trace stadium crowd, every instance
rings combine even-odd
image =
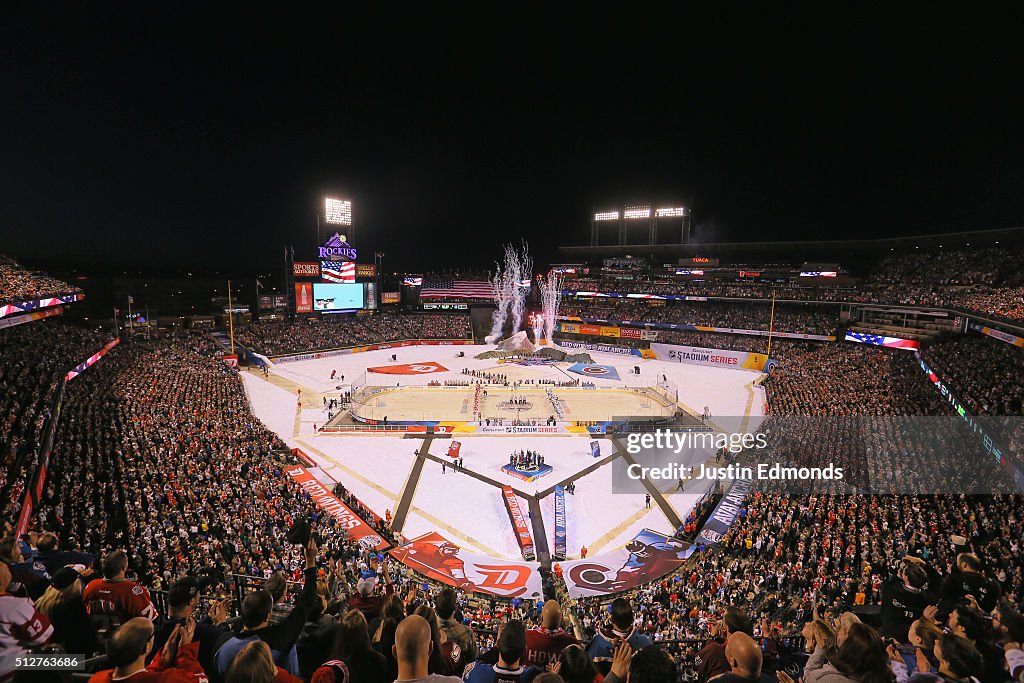
[[[237,371],[224,364],[216,344],[201,333],[123,344],[67,386],[48,478],[30,535],[11,538],[17,509],[5,515],[0,552],[0,657],[55,641],[72,652],[107,651],[106,667],[93,680],[354,681],[531,681],[667,681],[679,676],[677,662],[691,662],[697,680],[873,683],[877,681],[1024,681],[1024,547],[1024,496],[964,494],[967,483],[926,481],[946,495],[880,495],[867,491],[757,491],[746,498],[732,527],[712,543],[698,535],[698,551],[681,570],[622,598],[577,600],[570,616],[583,627],[577,640],[557,603],[512,602],[472,607],[453,591],[439,589],[350,539],[340,523],[318,512],[309,497],[282,471],[288,457],[284,444],[251,414]],[[952,414],[910,355],[902,351],[778,340],[779,369],[764,382],[771,419],[825,417],[832,426],[771,442],[785,458],[802,463],[833,456],[841,418],[943,417]],[[104,340],[68,326],[43,323],[0,331],[4,456],[31,456],[57,379]],[[991,415],[1020,415],[1019,350],[992,340],[962,339],[940,342],[925,353],[975,405]],[[299,338],[306,350],[337,328],[361,344],[389,334],[451,329],[448,316],[397,316],[391,321],[254,326],[256,337],[269,346]],[[884,431],[859,454],[870,465],[873,452],[893,451],[893,432]],[[474,636],[472,624],[501,622],[490,642]],[[897,442],[910,470],[930,467]],[[158,610],[150,591],[166,591],[166,606]],[[237,575],[256,576],[252,591]],[[243,591],[238,605],[220,598]]]
[[[50,417],[55,393],[66,372],[101,348],[106,341],[104,335],[54,321],[41,321],[0,330],[0,502],[0,518],[6,524],[13,524],[20,507],[30,474],[34,472],[39,462],[44,427]]]
[[[712,301],[706,302],[668,302],[663,305],[651,305],[645,301],[614,299],[601,299],[586,303],[573,301],[562,304],[562,315],[621,321],[662,323],[768,331],[770,326],[777,332],[826,335],[835,333],[839,318],[838,307],[812,304],[776,304],[773,317],[771,304]]]
[[[410,339],[466,339],[472,337],[469,317],[457,315],[425,314],[400,315],[389,313],[379,313],[372,316],[342,316],[338,315],[292,323],[274,322],[255,323],[238,334],[238,342],[264,355],[274,355]]]
[[[0,304],[70,294],[80,293],[81,289],[47,275],[30,271],[24,268],[11,258],[0,255]]]
[[[866,273],[862,281],[855,285],[845,281],[787,282],[764,282],[730,279],[672,280],[663,274],[637,275],[636,279],[626,280],[616,277],[567,278],[564,289],[568,291],[609,292],[709,297],[772,298],[812,301],[919,305],[962,309],[1013,322],[1024,320],[1024,280],[1019,267],[1024,255],[1021,249],[1013,247],[993,247],[981,249],[933,250],[893,253],[880,258]],[[745,267],[760,271],[776,270],[796,272],[800,267],[794,264],[776,266],[762,264]]]

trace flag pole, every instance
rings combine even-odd
[[[233,331],[233,312],[231,288],[231,280],[227,280],[228,296],[228,305],[229,327],[229,332],[231,348],[231,353],[235,354]]]

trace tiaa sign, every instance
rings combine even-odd
[[[338,233],[336,233],[323,244],[319,248],[319,257],[325,259],[329,259],[339,257],[348,260],[353,261],[357,259],[357,250],[348,243],[345,236]]]

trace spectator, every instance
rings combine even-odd
[[[930,673],[918,667],[918,672],[908,679],[912,683],[936,683],[954,681],[966,683],[979,681],[973,676],[983,668],[982,656],[968,639],[951,634],[943,634],[934,643],[933,652],[938,664],[937,673]],[[897,677],[903,675],[905,666],[900,661],[894,664],[898,672]],[[919,661],[926,662],[923,658],[923,652],[918,652]]]
[[[955,568],[946,579],[942,588],[943,604],[948,605],[953,605],[969,596],[973,596],[982,610],[989,612],[995,609],[1001,595],[1001,588],[996,582],[981,572],[981,561],[974,553],[958,553]]]
[[[729,638],[732,634],[741,633],[753,636],[753,625],[749,616],[736,608],[731,607],[726,610],[724,618],[720,625],[721,641],[713,637],[698,653],[696,660],[698,680],[704,682],[734,669],[726,651]],[[760,648],[758,648],[759,657],[758,668],[760,667]]]
[[[341,673],[347,670],[350,680],[368,683],[388,683],[394,680],[390,675],[386,658],[371,647],[365,618],[360,610],[350,609],[340,621],[335,632],[335,638],[327,661],[314,672],[310,683],[345,683]]]
[[[653,646],[647,646],[632,655],[629,665],[628,675],[625,680],[629,683],[657,683],[672,679],[676,674],[675,664],[665,651]],[[611,676],[606,680],[610,683],[615,683],[615,679]]]
[[[113,681],[131,679],[132,683],[183,683],[190,682],[199,683],[206,680],[205,674],[197,659],[198,644],[192,642],[194,622],[190,620],[185,626],[177,625],[158,656],[146,667],[145,660],[150,650],[154,636],[153,622],[144,617],[136,617],[128,620],[120,626],[110,639],[107,650],[107,658],[114,668],[98,672],[89,679],[91,683],[109,683]]]
[[[969,641],[981,655],[983,662],[983,668],[972,672],[977,675],[981,683],[1000,683],[1006,679],[1006,673],[1003,667],[1003,650],[992,642],[991,633],[991,625],[987,615],[974,607],[962,605],[953,610],[949,615],[948,624],[949,629],[952,633]]]
[[[103,579],[96,578],[88,584],[83,592],[83,600],[90,616],[103,615],[117,619],[121,624],[137,616],[144,617],[154,622],[159,615],[151,599],[148,589],[126,578],[128,562],[126,553],[122,550],[117,550],[106,556],[102,562]]]
[[[50,532],[40,534],[36,547],[38,551],[35,558],[36,562],[42,563],[46,570],[51,575],[61,568],[70,565],[81,565],[85,567],[92,567],[94,558],[91,554],[74,551],[62,551],[58,549],[59,541],[57,534]]]
[[[79,572],[71,566],[59,569],[53,576],[51,583],[42,597],[36,601],[36,609],[48,617],[54,628],[52,641],[63,645],[66,652],[91,656],[99,650],[96,632],[82,601],[82,591]]]
[[[841,628],[837,638],[837,647],[833,650],[827,651],[821,646],[817,646],[804,668],[803,683],[890,683],[896,680],[878,632],[869,626],[858,622],[853,622],[846,630]],[[780,683],[791,683],[786,681],[780,675]]]
[[[9,566],[6,562],[0,561],[0,682],[13,678],[13,668],[5,668],[13,665],[13,658],[28,652],[28,648],[43,645],[50,639],[53,633],[53,627],[47,618],[36,609],[31,600],[10,595],[6,591],[12,580]]]
[[[232,662],[225,679],[225,683],[302,683],[302,679],[293,676],[275,663],[269,646],[260,639],[246,644],[238,653]]]
[[[763,655],[761,649],[753,639],[746,632],[735,632],[729,637],[725,647],[725,656],[729,664],[729,670],[715,678],[716,683],[738,683],[745,682],[772,683],[777,680],[775,676],[762,671],[763,661]]]
[[[398,674],[396,680],[405,683],[460,683],[460,678],[428,673],[428,663],[432,645],[429,625],[422,617],[411,615],[403,620],[396,629],[393,653],[397,662]]]
[[[272,574],[265,584],[264,589],[269,592],[274,602],[270,620],[271,624],[281,623],[285,620],[291,609],[290,605],[285,601],[288,593],[288,588],[287,579],[283,572],[277,571]]]
[[[941,578],[927,563],[915,556],[905,556],[899,572],[884,583],[881,589],[881,632],[884,637],[904,640],[911,624],[921,618],[927,606],[935,603]]]
[[[242,601],[241,610],[242,630],[229,638],[218,648],[215,656],[216,670],[221,676],[225,676],[236,654],[246,645],[259,639],[269,645],[275,662],[292,675],[298,675],[298,660],[295,646],[308,613],[313,609],[316,599],[316,568],[317,546],[312,537],[305,549],[304,585],[291,612],[284,622],[274,625],[269,624],[273,601],[269,593],[261,590],[249,594]]]
[[[200,591],[199,580],[195,577],[186,577],[173,584],[167,594],[167,602],[168,614],[158,619],[152,648],[147,659],[147,664],[161,650],[176,626],[183,626],[191,619],[195,619],[195,614],[200,602]],[[198,659],[205,672],[211,672],[215,670],[214,661],[217,647],[228,631],[227,621],[228,611],[231,600],[227,598],[216,603],[209,617],[195,622],[195,628],[192,640],[198,644]]]
[[[0,541],[0,561],[7,563],[12,575],[12,582],[7,589],[9,593],[18,597],[28,597],[36,601],[45,593],[50,583],[50,577],[42,563],[34,561],[26,561],[22,553],[19,541],[13,537],[8,537]]]
[[[475,637],[471,628],[459,622],[454,619],[457,606],[457,596],[453,589],[446,587],[435,597],[435,610],[440,620],[440,627],[448,640],[456,644],[461,648],[463,657],[467,661],[473,661],[478,657],[479,652]]]
[[[634,613],[629,601],[623,598],[617,598],[610,604],[610,623],[600,629],[588,647],[587,654],[597,666],[605,675],[610,670],[613,654],[614,644],[618,641],[625,641],[635,652],[652,644],[651,638],[637,630],[634,623]]]
[[[528,629],[526,635],[526,654],[523,663],[543,668],[551,662],[557,661],[561,652],[570,645],[579,644],[579,641],[562,627],[563,618],[560,604],[555,600],[549,600],[544,605],[541,612],[541,626],[534,628]]]
[[[489,664],[479,661],[468,667],[462,679],[468,683],[504,683],[514,681],[521,683],[530,683],[541,671],[536,666],[521,666],[521,660],[526,647],[526,629],[521,621],[514,620],[503,623],[498,638],[498,661],[494,664]]]
[[[593,683],[602,679],[592,661],[588,658],[582,645],[577,643],[568,645],[561,651],[551,669],[562,677],[566,683]],[[540,680],[539,676],[535,682]]]

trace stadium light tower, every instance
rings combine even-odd
[[[691,210],[681,205],[660,206],[644,201],[609,207],[604,207],[592,213],[591,226],[591,246],[607,246],[603,243],[602,234],[606,237],[614,230],[613,244],[619,246],[634,245],[643,246],[659,244],[665,241],[675,242],[678,234],[678,244],[689,243],[692,224]]]
[[[317,243],[320,244],[331,235],[331,230],[339,230],[338,226],[342,227],[347,240],[351,240],[354,232],[353,212],[352,201],[347,199],[324,196],[321,210],[317,210]]]

